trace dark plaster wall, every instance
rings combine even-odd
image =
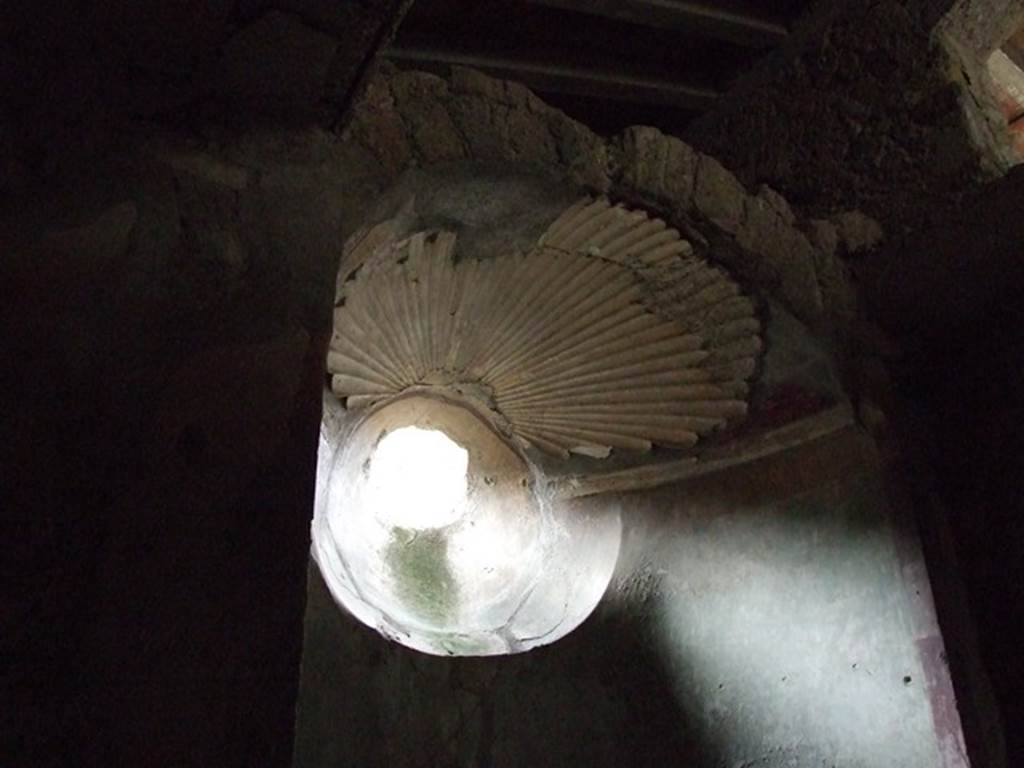
[[[1020,696],[1024,686],[1024,637],[1019,608],[1024,597],[1024,527],[1024,484],[1024,352],[1019,331],[1024,324],[1024,261],[1020,258],[1024,235],[1024,169],[1016,168],[1004,178],[973,194],[963,205],[942,211],[944,223],[928,232],[896,242],[871,258],[874,275],[869,295],[876,312],[901,340],[907,355],[895,369],[901,397],[901,430],[909,453],[918,463],[916,490],[923,526],[940,530],[943,518],[949,519],[951,545],[968,591],[984,660],[1004,718],[1008,766],[1024,762],[1024,707]],[[994,712],[986,716],[990,727],[1000,716]]]
[[[335,133],[407,3],[385,0],[356,3],[279,0],[264,2],[12,2],[0,7],[0,325],[7,362],[0,373],[5,405],[0,416],[0,503],[4,543],[0,622],[0,764],[7,766],[276,766],[290,761],[323,363],[347,189]]]
[[[323,366],[337,256],[344,234],[338,213],[346,194],[331,135],[313,130],[183,142],[155,140],[96,166],[84,165],[0,216],[0,282],[9,293],[0,308],[7,362],[0,377],[7,405],[0,416],[4,538],[3,627],[0,636],[0,765],[284,765],[289,758],[298,665]]]
[[[721,474],[656,490],[578,500],[577,504],[619,506],[624,522],[624,538],[616,574],[602,605],[578,630],[553,645],[518,656],[474,659],[428,657],[388,642],[335,606],[313,565],[311,569],[294,766],[604,766],[729,765],[935,768],[964,766],[948,678],[916,538],[889,487],[868,439],[852,428],[831,438]]]

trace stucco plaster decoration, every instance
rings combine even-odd
[[[456,234],[444,231],[420,232],[398,242],[372,234],[357,239],[342,263],[355,267],[340,284],[328,364],[332,390],[354,410],[418,389],[433,389],[460,396],[517,443],[565,458],[572,453],[604,458],[614,450],[646,453],[654,444],[683,449],[743,418],[747,410],[748,380],[754,375],[762,345],[754,304],[728,275],[695,255],[689,243],[661,220],[603,199],[584,198],[562,213],[528,252],[499,254],[487,259],[459,259]]]

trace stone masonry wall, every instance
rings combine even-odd
[[[820,4],[797,25],[787,42],[766,61],[737,84],[719,106],[696,121],[686,136],[697,148],[714,155],[748,184],[767,183],[784,193],[797,208],[815,216],[857,200],[857,206],[896,234],[924,225],[936,209],[1005,169],[1006,160],[985,121],[984,89],[974,87],[970,78],[978,76],[975,47],[986,37],[991,50],[999,45],[970,20],[980,18],[1006,20],[1008,4],[1002,0],[966,3],[935,33],[954,3],[949,0],[918,0],[868,3],[836,0]]]
[[[512,163],[558,175],[581,188],[648,207],[684,229],[684,234],[750,285],[780,299],[809,325],[842,336],[857,332],[857,290],[843,259],[876,243],[882,235],[879,225],[856,211],[817,219],[800,219],[783,198],[765,185],[751,193],[714,158],[650,127],[635,127],[607,141],[539,100],[521,85],[495,80],[470,70],[455,69],[450,81],[429,74],[384,68],[368,88],[367,95],[344,138],[352,169],[367,169],[356,177],[371,190],[384,190],[404,168],[470,160],[481,163]]]

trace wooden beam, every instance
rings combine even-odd
[[[701,33],[705,35],[739,44],[759,47],[776,44],[788,35],[784,24],[744,12],[686,0],[527,0],[535,4],[610,18],[641,26]]]
[[[720,93],[711,89],[664,80],[610,72],[602,72],[482,55],[472,55],[420,48],[391,47],[384,52],[385,58],[416,64],[462,66],[479,70],[496,77],[517,81],[537,92],[575,95],[615,101],[660,105],[697,111],[707,110],[719,97]]]

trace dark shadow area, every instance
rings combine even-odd
[[[556,643],[525,654],[484,658],[447,658],[424,655],[387,641],[336,607],[316,567],[310,567],[310,589],[296,738],[296,768],[375,768],[445,768],[459,766],[514,768],[521,766],[659,767],[689,764],[705,751],[690,731],[670,685],[668,675],[653,646],[650,630],[626,616],[600,610],[572,634]]]
[[[1019,765],[1024,758],[1024,704],[1020,694],[1024,687],[1024,663],[1019,652],[1024,645],[1024,631],[1020,619],[1020,606],[1024,596],[1024,529],[1022,485],[1024,474],[1024,441],[1020,431],[1024,410],[1024,349],[1019,338],[994,337],[965,351],[924,362],[911,358],[899,382],[908,400],[902,422],[904,431],[921,442],[918,447],[925,466],[914,484],[918,513],[926,525],[938,527],[937,517],[947,517],[957,564],[968,594],[972,618],[977,629],[978,646],[1001,712],[1006,741],[1007,765]],[[983,710],[972,712],[978,729],[991,732],[1000,713]],[[961,695],[966,703],[977,695],[966,678],[961,677]],[[932,569],[946,567],[934,544]],[[951,637],[964,630],[944,625],[944,632]],[[960,665],[971,663],[967,658],[960,658]]]
[[[905,413],[905,429],[922,439],[921,453],[934,474],[922,484],[935,490],[949,520],[962,575],[968,591],[982,655],[1002,712],[1007,743],[1007,765],[1018,765],[1024,758],[1024,703],[1020,695],[1024,687],[1024,664],[1020,653],[1024,640],[1019,607],[1024,599],[1024,518],[1020,515],[1024,507],[1024,441],[1020,429],[1024,415],[1024,348],[1018,335],[1003,333],[944,357],[924,362],[913,360],[901,383],[905,391],[912,394]],[[988,313],[989,317],[1008,314],[1004,307]],[[997,324],[1010,329],[1005,317]]]
[[[946,516],[958,563],[943,562],[933,546],[931,569],[959,566],[977,629],[979,648],[1001,711],[1007,743],[1007,766],[1024,762],[1024,702],[1019,695],[1024,688],[1024,628],[1019,615],[1024,593],[1024,482],[1024,344],[1020,331],[1024,324],[1024,263],[1020,256],[1024,227],[1020,214],[1024,191],[1024,168],[1017,168],[973,197],[965,207],[947,211],[943,223],[926,236],[899,243],[879,255],[878,262],[885,265],[877,295],[892,331],[900,336],[907,354],[897,372],[903,410],[901,425],[905,445],[912,447],[922,467],[914,483],[922,529],[937,528]],[[974,712],[981,721],[997,719],[995,712]]]
[[[313,501],[324,320],[302,323],[303,295],[269,239],[243,239],[243,265],[203,257],[204,226],[213,219],[233,221],[237,207],[266,222],[256,189],[248,196],[131,154],[119,163],[82,163],[60,183],[40,184],[0,217],[0,282],[14,298],[0,303],[5,350],[19,363],[3,367],[0,386],[13,406],[0,413],[4,576],[0,604],[0,764],[7,766],[287,765],[300,651],[310,506]]]

